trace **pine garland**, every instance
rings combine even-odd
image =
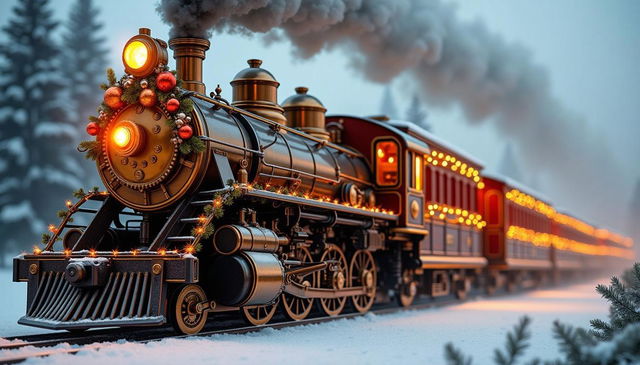
[[[60,240],[59,234],[65,224],[73,222],[73,218],[71,217],[77,210],[79,206],[95,195],[101,194],[99,187],[95,186],[87,192],[86,192],[81,188],[73,192],[73,196],[79,200],[74,205],[69,201],[66,202],[67,209],[57,211],[57,216],[62,220],[58,226],[50,225],[50,229],[54,236],[49,233],[43,233],[41,236],[41,244],[48,245],[55,236],[55,241]]]
[[[231,179],[228,183],[230,190],[214,194],[211,204],[204,206],[202,215],[200,217],[201,224],[191,229],[191,235],[198,238],[196,240],[197,244],[193,248],[195,252],[199,252],[202,247],[199,239],[207,239],[215,232],[215,226],[213,221],[222,218],[225,212],[225,207],[232,206],[237,198],[242,197],[242,189],[235,184]]]

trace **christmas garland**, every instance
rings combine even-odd
[[[62,231],[63,227],[68,223],[72,223],[73,221],[72,215],[77,212],[81,205],[95,196],[100,195],[107,195],[107,191],[100,191],[98,187],[93,187],[90,191],[86,192],[82,189],[79,189],[73,192],[73,196],[79,200],[75,204],[68,200],[65,203],[67,209],[59,210],[56,215],[62,220],[57,226],[51,224],[47,227],[50,233],[42,233],[41,241],[45,246],[45,250],[51,249],[54,243],[60,239],[59,235]],[[43,251],[36,246],[33,252],[40,252]]]
[[[182,154],[199,153],[205,150],[205,143],[194,135],[189,114],[193,111],[193,102],[189,97],[190,93],[181,89],[182,80],[176,80],[175,71],[168,71],[168,67],[161,65],[156,69],[154,74],[144,78],[136,78],[131,75],[125,75],[117,80],[113,69],[107,69],[107,83],[100,85],[104,92],[103,102],[98,108],[98,116],[90,116],[86,130],[89,135],[101,138],[100,133],[115,114],[127,106],[138,103],[145,107],[152,107],[157,105],[171,116],[166,123],[172,128],[173,132],[172,142],[177,146]],[[96,160],[100,152],[100,146],[97,140],[81,142],[78,147],[79,151],[86,152],[85,158]]]

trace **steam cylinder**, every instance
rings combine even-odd
[[[212,264],[209,279],[212,284],[213,299],[218,303],[228,306],[262,305],[273,302],[283,291],[285,274],[283,266],[275,255],[271,253],[255,252],[243,252],[238,254],[227,256],[218,256]]]

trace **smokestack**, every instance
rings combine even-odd
[[[183,38],[174,38],[169,41],[169,46],[174,52],[173,56],[176,62],[177,77],[183,81],[183,89],[193,91],[201,94],[206,95],[206,87],[202,80],[202,65],[206,51],[210,48],[210,43],[207,39],[197,38],[185,37]]]

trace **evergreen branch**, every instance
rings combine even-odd
[[[111,68],[107,68],[106,72],[109,85],[113,86],[114,85],[115,85],[117,81],[114,70]]]
[[[445,360],[448,365],[471,365],[472,361],[471,357],[466,358],[462,352],[462,351],[454,347],[452,343],[447,343],[445,347]]]
[[[606,340],[610,339],[613,333],[613,328],[606,322],[599,319],[594,319],[589,322],[593,329],[589,332],[599,340]]]
[[[81,141],[76,149],[80,152],[85,152],[85,158],[95,160],[98,158],[100,150],[99,143],[96,141]]]
[[[578,338],[572,326],[563,324],[556,320],[553,325],[553,336],[559,343],[560,350],[571,363],[579,363],[582,356],[581,346],[578,342]]]
[[[527,315],[521,318],[519,323],[514,327],[513,331],[507,334],[506,350],[504,353],[497,349],[494,352],[494,361],[500,365],[513,365],[518,357],[522,355],[524,351],[529,345],[527,341],[530,339],[531,335],[530,331],[528,331],[528,327],[531,321]]]

